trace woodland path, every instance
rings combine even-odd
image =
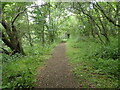
[[[65,45],[66,44],[62,43],[60,44],[55,48],[51,58],[45,62],[45,64],[41,69],[41,67],[38,69],[38,73],[36,79],[37,77],[37,83],[36,81],[37,86],[35,87],[40,88],[78,88],[79,86],[78,82],[76,82],[72,73],[71,68],[67,61],[67,58],[65,56]]]

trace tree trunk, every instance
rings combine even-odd
[[[28,17],[29,19],[28,14],[26,11],[27,20],[28,28],[29,32],[28,33],[28,38],[31,48],[33,46],[32,41],[30,28],[30,23]]]
[[[106,42],[110,42],[109,38],[108,37],[107,31],[101,20],[101,18],[99,18],[99,20],[103,29],[103,32],[105,33],[101,34],[105,37],[106,41]]]
[[[13,24],[11,28],[4,20],[2,20],[2,24],[6,31],[6,33],[9,37],[9,40],[3,32],[2,33],[2,41],[12,50],[11,54],[20,53],[24,55],[25,55],[25,54],[21,45],[21,43],[18,38],[18,37],[16,28]]]
[[[44,30],[45,29],[43,24],[42,36],[42,45],[44,48],[45,41]]]

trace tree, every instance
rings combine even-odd
[[[4,30],[0,33],[2,33],[2,40],[12,51],[12,52],[8,54],[11,54],[20,53],[24,55],[25,54],[23,50],[20,38],[17,31],[17,26],[16,28],[15,23],[20,16],[20,15],[24,13],[27,8],[26,9],[26,4],[21,5],[23,4],[21,3],[22,4],[14,3],[1,3],[3,4],[1,16],[2,16],[2,20],[1,23],[5,30]],[[12,9],[15,9],[15,11],[14,13]],[[8,17],[7,15],[9,14],[10,16]],[[18,8],[15,8],[16,7]]]

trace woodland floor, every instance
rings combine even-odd
[[[38,73],[36,78],[37,78],[36,84],[38,85],[35,87],[40,88],[76,88],[80,87],[78,83],[75,79],[73,75],[71,70],[71,66],[68,64],[68,60],[65,55],[65,45],[66,44],[62,43],[60,44],[55,48],[51,58],[45,62],[45,64],[42,68],[40,67],[37,71]]]

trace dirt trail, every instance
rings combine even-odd
[[[67,58],[65,56],[65,45],[66,44],[62,43],[58,45],[55,49],[52,56],[49,60],[46,61],[44,66],[38,70],[37,79],[37,83],[36,81],[37,87],[38,88],[78,88],[79,86],[79,84],[75,81],[71,71],[70,65],[68,65]]]

